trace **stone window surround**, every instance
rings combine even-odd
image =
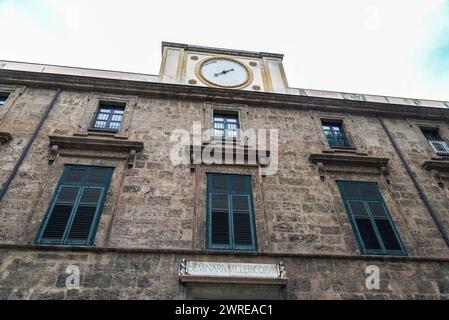
[[[195,249],[199,249],[207,251],[234,252],[243,252],[240,250],[229,250],[207,249],[206,242],[206,213],[207,191],[207,173],[235,174],[242,174],[252,176],[253,208],[255,223],[256,240],[257,244],[258,252],[265,252],[269,247],[269,226],[266,222],[270,221],[267,215],[263,191],[263,182],[258,167],[247,167],[237,165],[233,166],[199,165],[195,173],[195,202],[193,218],[193,244]]]
[[[8,97],[2,107],[0,107],[0,129],[4,126],[2,126],[7,114],[11,109],[20,95],[22,94],[26,87],[22,86],[18,86],[0,85],[0,95],[4,95]],[[12,135],[10,132],[0,131],[0,145],[5,144],[12,140]]]
[[[213,129],[214,117],[214,112],[236,113],[238,118],[239,128],[242,132],[249,129],[247,116],[248,112],[248,106],[240,104],[222,104],[209,102],[205,102],[203,107],[202,130]],[[212,136],[206,137],[203,143],[207,143],[222,142],[222,139],[216,139]],[[236,144],[240,145],[244,145],[244,142],[241,138],[241,134],[237,139],[233,140]],[[253,145],[248,147],[254,147]]]
[[[348,125],[352,120],[350,114],[341,114],[329,113],[318,111],[310,111],[310,115],[314,122],[318,135],[319,140],[321,147],[322,153],[334,153],[338,152],[345,153],[353,153],[361,155],[368,155],[362,143],[358,137],[351,134],[351,130]],[[343,129],[346,135],[351,143],[351,147],[346,148],[338,147],[334,147],[330,146],[325,135],[322,125],[323,122],[332,122],[341,123]]]
[[[14,104],[19,96],[22,94],[26,87],[22,86],[21,86],[0,85],[0,94],[3,95],[7,95],[8,97],[5,102],[3,106],[0,109],[0,127],[6,115]]]
[[[423,129],[437,130],[441,138],[449,144],[449,129],[448,124],[442,121],[438,122],[432,121],[433,122],[423,120],[411,119],[407,119],[408,122],[413,129],[414,129],[417,136],[422,143],[422,145],[425,149],[432,159],[448,160],[448,156],[440,155],[434,150],[429,142],[422,132],[422,128]]]
[[[34,205],[34,209],[31,213],[28,222],[25,226],[24,231],[23,242],[29,244],[33,244],[42,222],[44,218],[63,171],[64,165],[67,164],[97,166],[104,166],[115,167],[112,174],[111,183],[107,195],[105,204],[101,214],[98,227],[94,241],[92,246],[103,246],[107,245],[108,240],[114,218],[116,203],[117,203],[121,180],[126,171],[126,164],[122,159],[110,158],[98,159],[74,155],[65,155],[57,158],[50,170],[48,176],[41,189],[41,195],[36,201]]]
[[[102,93],[95,92],[91,92],[88,97],[86,106],[83,113],[81,122],[75,135],[84,136],[92,135],[109,136],[120,139],[128,139],[131,126],[131,122],[135,106],[137,105],[138,97],[136,96],[119,95]],[[93,122],[98,112],[101,103],[108,103],[116,105],[124,105],[124,112],[120,130],[116,132],[112,131],[96,130],[98,129],[93,128]]]
[[[405,212],[400,209],[400,205],[392,195],[391,187],[381,175],[365,172],[357,174],[357,181],[370,182],[377,182],[379,189],[379,191],[391,216],[391,218],[398,232],[405,250],[410,256],[417,255],[416,251],[418,247],[407,225],[407,216]],[[327,186],[335,208],[335,215],[341,228],[344,239],[348,246],[348,250],[356,252],[357,255],[362,255],[356,239],[356,236],[350,222],[348,214],[345,207],[344,202],[337,184],[336,180],[345,180],[349,181],[353,180],[352,173],[346,172],[332,172],[327,180]]]
[[[339,187],[342,202],[346,204],[345,207],[347,213],[359,246],[360,252],[363,252],[363,255],[381,255],[406,256],[408,255],[399,233],[396,228],[395,223],[383,195],[381,193],[379,182],[354,180],[350,180],[337,180],[335,181]],[[379,248],[368,248],[367,243],[363,238],[363,230],[356,221],[359,218],[368,218],[372,224],[371,227],[376,236],[379,246]],[[343,190],[347,191],[346,187],[347,183],[354,185],[354,183],[360,192],[360,185],[375,184],[378,195],[375,199],[372,195],[368,197],[360,196],[349,196],[345,195]],[[376,233],[375,226],[379,220],[384,221],[388,221],[392,232],[389,236],[396,241],[399,248],[391,249],[386,248],[386,240],[387,242],[389,237],[385,234],[382,236],[379,229]],[[368,204],[374,202],[383,206],[384,215],[381,216],[373,214],[372,208]],[[365,214],[354,212],[349,202],[353,202],[362,203],[365,208]]]
[[[34,242],[36,244],[63,246],[76,246],[91,247],[97,232],[98,223],[103,212],[104,200],[106,200],[111,178],[115,167],[103,166],[90,166],[67,164],[64,167],[54,192],[63,188],[69,188],[73,190],[74,185],[78,188],[77,194],[82,193],[81,198],[84,198],[85,190],[92,189],[101,189],[100,193],[95,202],[90,198],[88,207],[94,208],[93,217],[90,222],[83,219],[83,223],[76,225],[76,217],[79,216],[76,212],[81,208],[86,208],[86,204],[82,204],[82,199],[73,198],[61,200],[57,194],[53,194],[51,201],[48,206],[47,211],[42,221],[40,229]],[[64,223],[52,223],[52,218],[59,216],[57,207],[62,205],[68,205],[72,207],[70,215],[73,219],[69,219]],[[57,231],[54,229],[64,230],[69,229],[71,234],[73,228],[75,233],[88,231],[86,235],[82,238],[80,237],[70,238],[70,235],[63,232],[58,238],[45,236],[46,231],[52,232]],[[81,181],[74,182],[67,181],[70,170],[83,170]],[[97,170],[100,168],[105,171],[101,182],[97,181],[93,182],[87,180],[92,177],[91,170]]]
[[[206,198],[209,205],[206,214],[206,232],[205,236],[206,242],[206,249],[211,250],[227,250],[253,252],[258,251],[257,242],[254,210],[253,205],[253,193],[252,176],[241,174],[236,175],[227,173],[206,173],[206,187],[207,193]],[[234,216],[240,214],[231,207],[227,207],[226,212],[228,219],[227,231],[229,240],[227,244],[213,241],[213,231],[215,227],[221,228],[220,224],[217,226],[214,222],[214,212],[218,210],[223,214],[221,207],[214,207],[214,195],[225,196],[227,200],[234,199],[238,197],[246,197],[248,201],[245,201],[247,210],[241,209],[247,212],[249,223],[249,230],[246,230],[245,235],[251,237],[251,244],[245,243],[246,244],[237,243],[237,229],[239,224],[234,221]],[[235,181],[237,177],[245,179],[245,185],[251,188],[245,191],[241,190],[234,190],[231,181]],[[214,179],[225,179],[226,186],[224,190],[222,189],[217,190],[213,188],[213,183]]]
[[[424,161],[421,165],[422,169],[429,171],[437,185],[442,188],[445,186],[444,179],[448,177],[449,169],[449,157],[437,153],[433,148],[421,130],[426,129],[437,130],[441,138],[447,142],[449,142],[449,128],[446,122],[440,121],[439,122],[433,121],[428,121],[408,118],[407,120],[409,124],[414,130],[426,153],[430,156],[430,160]]]

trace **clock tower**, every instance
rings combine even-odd
[[[271,53],[234,50],[196,46],[185,44],[162,42],[162,61],[159,76],[159,80],[164,83],[182,84],[196,86],[203,86],[217,88],[280,93],[288,93],[288,85],[284,70],[282,63],[283,55]]]

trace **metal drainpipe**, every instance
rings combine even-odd
[[[11,183],[16,175],[18,170],[22,164],[31,146],[32,145],[48,115],[52,109],[61,91],[59,87],[51,100],[39,122],[33,132],[27,144],[23,150],[11,173],[2,188],[0,192],[0,202],[1,202],[7,191]]]
[[[421,186],[415,177],[402,152],[388,129],[385,124],[382,117],[380,115],[376,115],[394,148],[401,160],[407,172],[414,184],[418,192],[420,197],[424,203],[436,225],[438,229],[445,241],[449,248],[449,238],[436,212],[435,212]]]

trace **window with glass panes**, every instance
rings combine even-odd
[[[119,106],[109,105],[105,103],[101,103],[97,113],[92,127],[95,129],[117,131],[119,131],[123,118],[124,110],[124,106]]]
[[[36,240],[37,243],[61,245],[82,245],[91,246],[94,240],[99,220],[101,215],[111,179],[113,168],[109,167],[70,165],[66,165],[60,180],[57,186],[47,212]]]
[[[329,146],[334,147],[351,147],[351,145],[347,136],[344,130],[343,125],[341,122],[333,122],[323,121],[322,123],[322,127],[323,129],[329,144]]]
[[[444,139],[443,140],[439,134],[438,129],[422,129],[422,131],[424,135],[431,145],[436,153],[443,155],[449,155],[449,147]]]
[[[5,103],[8,97],[7,95],[0,94],[0,107],[2,107]]]
[[[380,193],[376,182],[341,181],[337,181],[344,204],[362,253],[366,254],[403,255],[407,255],[393,221]]]
[[[256,237],[256,231],[253,207],[252,202],[252,187],[251,176],[227,174],[213,174],[211,173],[207,175],[207,226],[206,230],[207,238],[207,247],[211,249],[252,250],[257,250]]]
[[[214,137],[216,138],[233,139],[237,139],[238,137],[239,128],[238,113],[226,113],[214,112],[214,118],[213,122],[214,132]]]

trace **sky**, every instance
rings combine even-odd
[[[176,42],[214,47],[280,53],[284,54],[284,66],[290,87],[441,100],[449,101],[449,0],[274,0],[228,0],[224,1],[198,0],[125,0],[0,0],[0,27],[2,38],[0,49],[0,59],[7,60],[154,74],[159,72],[162,41]]]

